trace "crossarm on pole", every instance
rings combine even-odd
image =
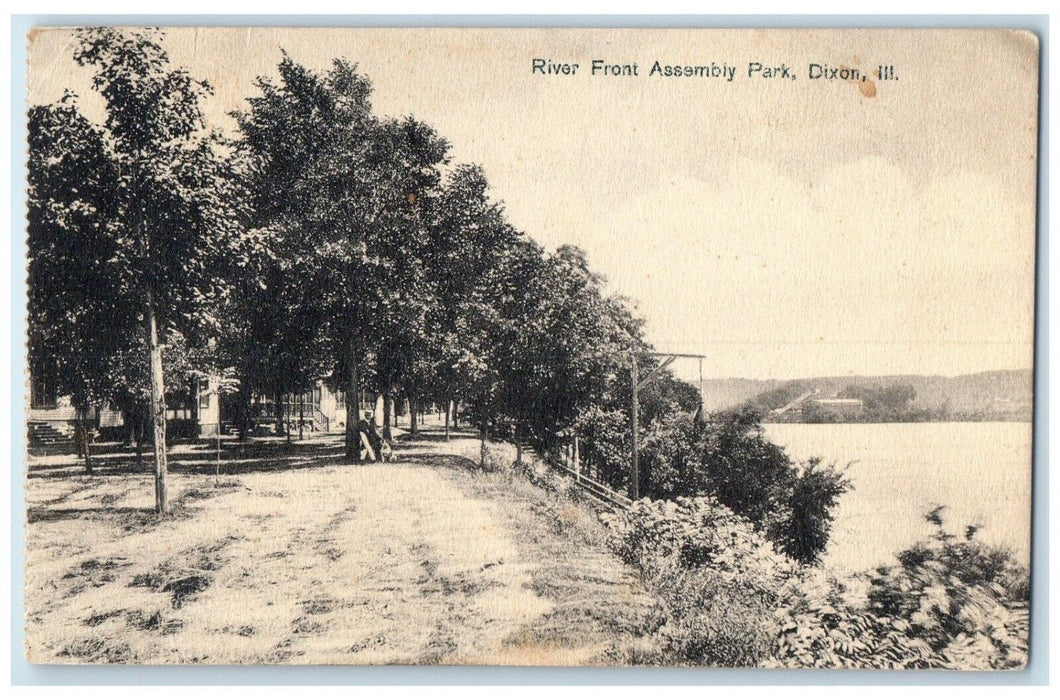
[[[673,355],[667,358],[638,382],[637,386],[638,390],[646,387],[656,374],[663,370],[673,363],[678,357]]]

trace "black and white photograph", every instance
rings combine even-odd
[[[1022,670],[1033,653],[1030,637],[1040,39],[1029,31],[998,29],[411,28],[67,26],[33,28],[28,36],[25,211],[26,300],[25,375],[24,560],[25,656],[30,664],[454,666]]]

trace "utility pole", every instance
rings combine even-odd
[[[639,390],[651,383],[658,373],[664,370],[679,358],[699,359],[700,363],[700,399],[702,407],[702,361],[704,355],[676,353],[654,352],[630,350],[631,366],[631,386],[632,390],[631,411],[631,449],[630,496],[631,500],[635,501],[640,499],[639,440]],[[641,379],[639,375],[638,362],[638,356],[663,358],[661,362],[656,366]]]
[[[631,354],[632,380],[632,405],[631,409],[632,437],[630,490],[630,498],[634,501],[639,500],[639,446],[638,429],[639,425],[638,368],[637,356],[635,352]]]

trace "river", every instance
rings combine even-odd
[[[824,564],[840,569],[863,570],[894,559],[893,554],[929,534],[932,529],[922,516],[934,503],[948,506],[943,515],[947,528],[958,533],[969,523],[981,524],[980,536],[984,541],[1008,546],[1022,563],[1029,564],[1031,500],[1031,423],[1000,423],[815,424],[768,424],[765,432],[772,441],[785,447],[790,455],[801,460],[817,455],[844,468],[854,488],[840,499]]]

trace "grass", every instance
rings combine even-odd
[[[491,444],[489,459],[495,471],[483,472],[471,467],[457,472],[461,489],[483,500],[506,504],[501,514],[523,557],[539,562],[531,574],[530,587],[540,597],[554,601],[552,609],[505,641],[513,659],[530,658],[555,650],[576,650],[563,653],[569,664],[624,664],[635,654],[641,656],[643,645],[650,644],[648,635],[659,625],[656,599],[646,593],[636,573],[621,564],[608,549],[606,530],[596,517],[596,502],[576,500],[577,492],[564,492],[562,483],[556,482],[556,490],[546,490],[529,482],[518,470],[507,468],[515,459],[515,448],[509,445]],[[479,441],[466,439],[451,443],[450,449],[464,458],[470,467],[478,464]]]
[[[129,453],[100,454],[94,476],[85,476],[74,458],[49,457],[31,463],[27,483],[27,656],[37,663],[442,663],[567,665],[624,663],[652,631],[655,604],[632,571],[609,552],[592,508],[534,485],[504,468],[486,474],[477,470],[478,442],[465,435],[447,443],[434,433],[401,441],[391,464],[343,465],[339,435],[286,445],[281,441],[258,441],[242,452],[229,443],[220,482],[213,478],[212,446],[188,446],[173,450],[169,483],[174,512],[163,519],[152,513],[153,488],[148,470]]]

